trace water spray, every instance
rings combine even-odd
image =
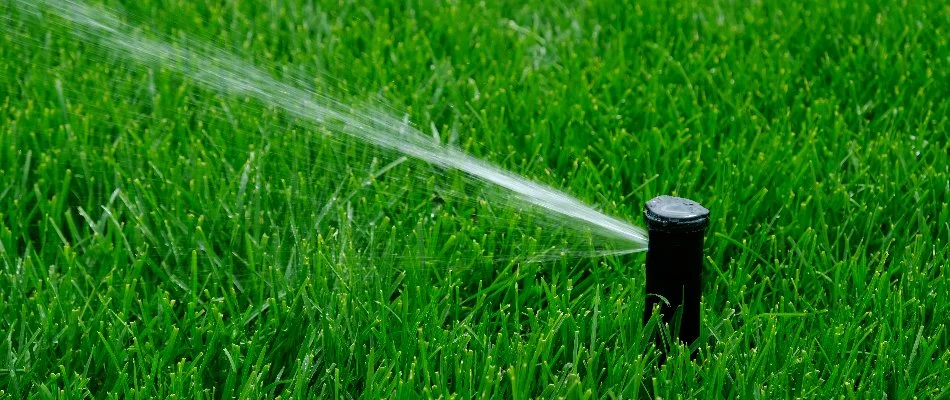
[[[222,49],[183,37],[173,42],[146,35],[106,8],[91,6],[80,0],[11,0],[12,5],[26,15],[31,15],[39,21],[46,21],[45,14],[57,15],[71,30],[73,37],[150,68],[160,68],[177,73],[197,86],[229,96],[249,98],[284,112],[302,126],[308,128],[323,128],[331,131],[335,140],[356,140],[380,149],[423,161],[437,167],[461,172],[480,184],[501,189],[499,197],[559,218],[561,225],[587,230],[604,240],[623,244],[626,252],[642,251],[647,245],[647,236],[643,229],[594,209],[576,198],[549,186],[536,182],[477,158],[458,149],[433,140],[399,116],[377,107],[356,107],[306,85],[301,81],[279,79],[266,70]]]
[[[709,210],[693,200],[670,196],[657,196],[646,203],[645,216],[649,238],[646,260],[646,295],[645,320],[649,319],[655,307],[659,306],[659,310],[663,322],[675,327],[676,316],[679,315],[678,339],[688,345],[698,339],[700,332],[700,308],[702,285],[703,253],[704,236],[709,220]]]

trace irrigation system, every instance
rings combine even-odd
[[[691,345],[699,336],[704,233],[708,225],[709,210],[691,200],[669,196],[660,196],[646,202],[647,231],[600,212],[567,194],[493,165],[454,148],[432,140],[420,131],[396,116],[377,109],[360,110],[341,100],[315,90],[284,81],[226,51],[191,40],[179,38],[178,45],[145,35],[107,9],[88,5],[81,1],[13,0],[11,5],[26,15],[42,17],[49,13],[60,17],[63,23],[71,24],[74,37],[149,67],[164,68],[178,73],[202,87],[224,94],[255,99],[268,106],[282,110],[305,126],[324,126],[331,120],[342,126],[334,135],[335,140],[356,140],[379,148],[422,160],[436,166],[463,172],[481,184],[501,188],[504,198],[514,198],[535,209],[560,217],[561,223],[585,229],[607,239],[626,243],[630,252],[647,248],[646,267],[646,319],[657,306],[662,317],[683,342]]]
[[[645,321],[651,317],[654,309],[658,307],[664,323],[668,324],[675,332],[678,326],[678,339],[688,345],[700,337],[700,308],[702,290],[703,246],[705,232],[709,222],[709,210],[693,200],[670,196],[657,196],[646,203],[645,216],[649,238],[646,260],[646,288]],[[676,315],[680,316],[678,323]]]

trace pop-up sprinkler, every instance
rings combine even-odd
[[[664,323],[671,324],[678,309],[682,309],[678,334],[679,340],[690,345],[700,336],[700,306],[702,285],[703,255],[703,245],[705,232],[709,222],[709,210],[689,199],[667,196],[659,196],[647,202],[645,214],[649,238],[646,262],[646,297],[645,320],[649,318],[657,304]]]

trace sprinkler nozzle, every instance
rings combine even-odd
[[[649,237],[646,261],[646,289],[645,322],[651,315],[657,304],[664,323],[669,324],[674,323],[674,316],[680,311],[678,339],[688,345],[698,339],[700,332],[700,306],[702,286],[703,254],[704,235],[709,222],[709,210],[698,203],[688,199],[664,195],[653,198],[646,203],[645,216]]]

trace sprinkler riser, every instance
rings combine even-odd
[[[701,305],[704,237],[708,223],[709,211],[694,201],[670,196],[660,196],[647,202],[645,213],[649,238],[646,262],[646,298],[644,320],[648,320],[657,305],[663,322],[672,326],[677,311],[681,310],[678,339],[688,345],[700,337],[700,317]]]

